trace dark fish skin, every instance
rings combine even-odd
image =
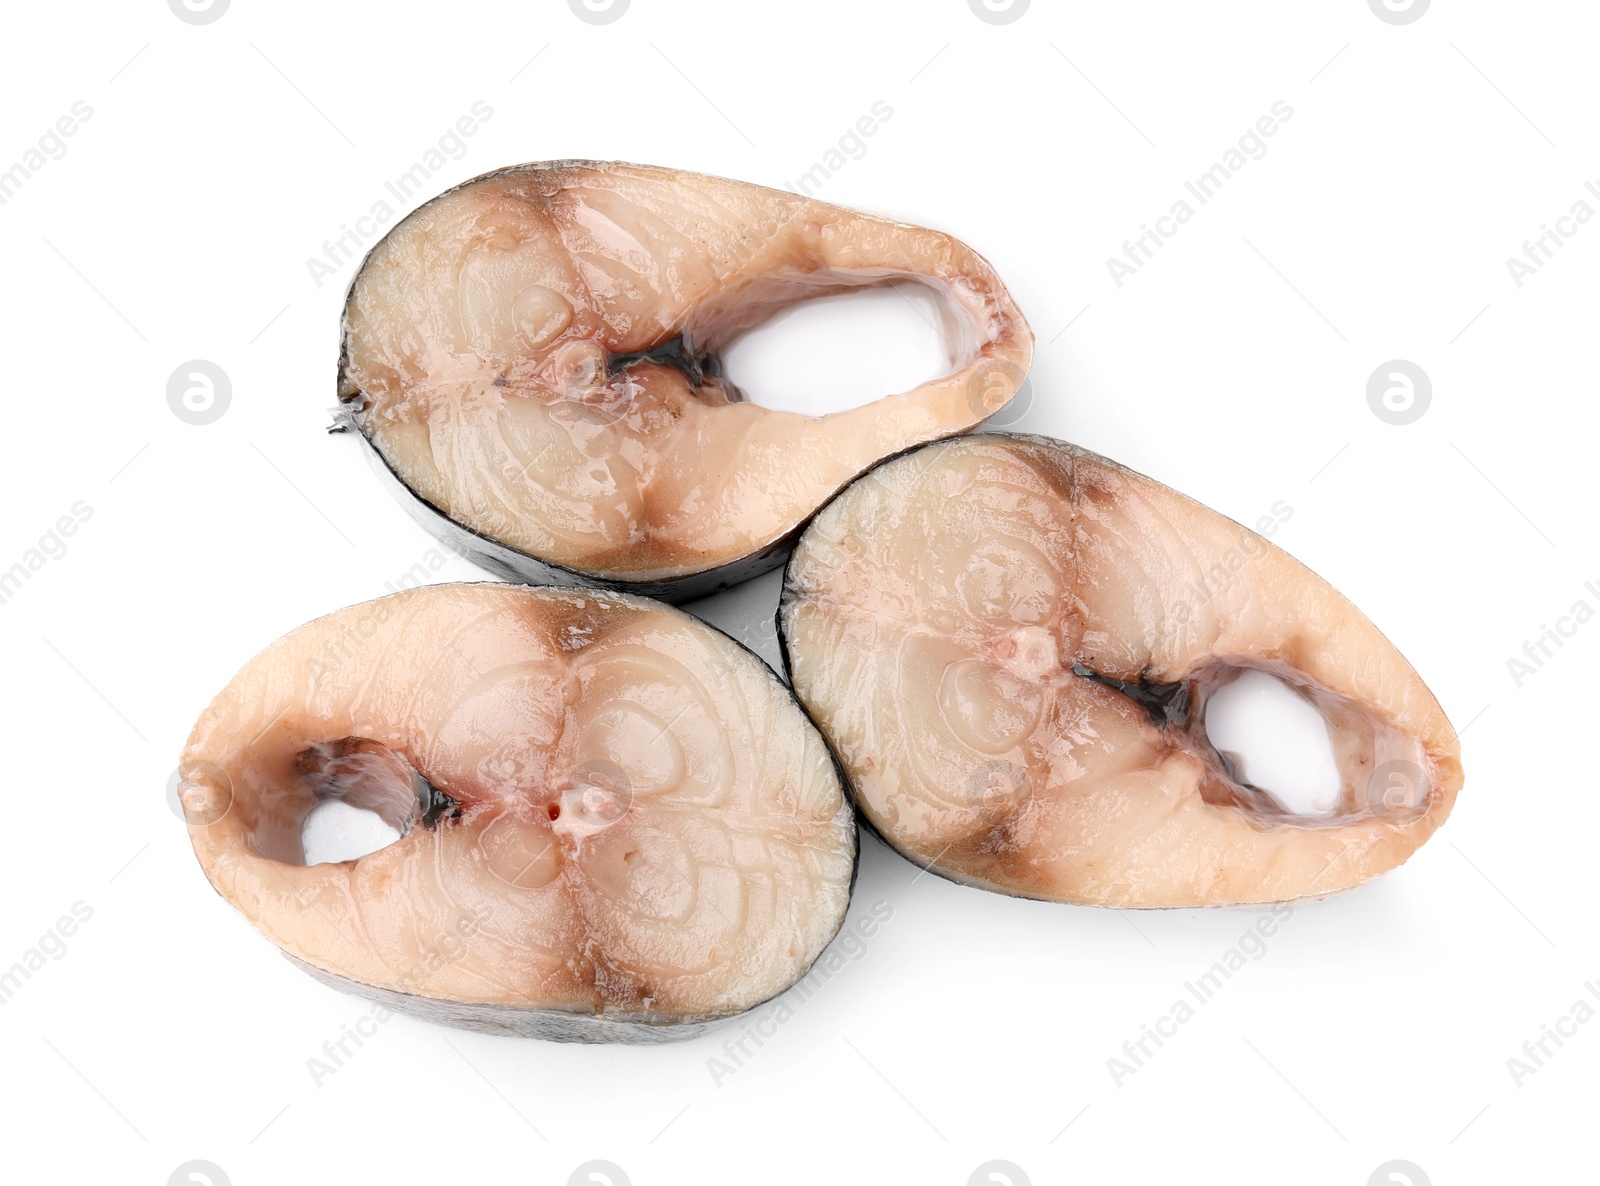
[[[597,589],[641,595],[676,604],[704,598],[782,566],[812,516],[808,513],[779,537],[742,556],[678,576],[636,578],[583,568],[539,556],[471,528],[406,484],[363,425],[361,392],[349,383],[350,357],[349,309],[360,282],[388,235],[369,250],[354,274],[345,295],[337,380],[340,403],[330,433],[354,435],[361,441],[379,479],[419,525],[460,554],[501,579],[524,584]],[[614,374],[638,362],[679,370],[697,388],[703,378],[715,378],[731,394],[737,390],[721,376],[718,357],[692,355],[682,332],[647,349],[610,355],[607,368]],[[446,190],[400,219],[390,231],[391,235],[418,213],[455,194],[498,179],[547,170],[633,168],[619,163],[569,159],[508,166],[493,170]],[[1007,389],[1012,395],[1021,383],[1031,351],[1032,335],[1002,287],[999,292],[1025,344],[1021,371],[1010,376]],[[976,414],[971,421],[924,432],[915,445],[971,431],[977,420]],[[818,504],[827,502],[859,475],[858,471],[838,483]],[[840,217],[872,217],[840,208]],[[729,181],[731,185],[758,191],[764,187]],[[994,384],[993,366],[984,372]],[[968,369],[981,370],[975,361]]]
[[[391,1010],[437,1024],[488,1034],[566,1043],[597,1044],[660,1045],[697,1038],[708,1030],[749,1012],[718,1018],[691,1018],[671,1023],[648,1023],[549,1010],[516,1009],[501,1005],[447,1000],[382,988],[340,976],[286,953],[288,961],[324,985]]]
[[[520,1009],[496,1004],[458,1001],[394,991],[338,975],[284,952],[285,959],[325,986],[424,1021],[485,1034],[572,1044],[654,1046],[692,1040],[752,1015],[789,995],[827,954],[844,929],[847,913],[831,939],[801,977],[779,993],[738,1013],[675,1019],[669,1022],[653,1022],[544,1009]],[[858,840],[851,870],[849,889],[853,898],[860,867],[860,845]]]
[[[706,597],[775,569],[785,562],[805,526],[804,522],[764,549],[726,565],[700,573],[664,581],[633,581],[610,579],[544,560],[466,527],[406,486],[373,441],[341,410],[329,432],[354,436],[380,481],[413,520],[459,555],[502,580],[522,585],[604,590],[639,595],[677,605]]]

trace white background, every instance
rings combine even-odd
[[[956,0],[806,4],[640,0],[614,25],[590,26],[557,0],[422,4],[236,0],[215,24],[186,25],[158,0],[7,7],[0,168],[10,166],[80,98],[94,115],[0,210],[8,389],[0,569],[18,561],[79,500],[93,515],[1,610],[13,841],[6,857],[0,967],[22,958],[76,901],[94,914],[0,1011],[9,1179],[157,1184],[190,1159],[214,1161],[234,1184],[428,1180],[563,1183],[581,1162],[606,1158],[635,1182],[966,1181],[982,1161],[1009,1159],[1033,1181],[1364,1184],[1381,1162],[1410,1159],[1437,1185],[1590,1178],[1600,1024],[1589,1024],[1518,1087],[1506,1063],[1600,978],[1590,874],[1600,809],[1590,760],[1599,625],[1588,624],[1519,689],[1506,661],[1600,581],[1594,522],[1596,223],[1518,288],[1504,262],[1597,183],[1592,5],[1452,0],[1397,28],[1356,0],[1216,4],[1047,3],[996,27]],[[1116,1086],[1106,1064],[1252,925],[1249,911],[1125,913],[1014,901],[941,882],[866,840],[854,911],[893,909],[871,944],[720,1086],[707,1069],[728,1032],[669,1048],[585,1048],[496,1039],[395,1018],[319,1087],[306,1062],[367,1008],[302,976],[210,891],[164,798],[184,737],[207,700],[260,647],[308,618],[380,594],[432,546],[378,485],[351,441],[325,436],[346,267],[318,288],[306,265],[480,98],[494,111],[433,190],[510,162],[572,156],[648,161],[781,186],[798,179],[880,98],[894,113],[819,196],[958,233],[997,265],[1039,336],[1027,429],[1072,438],[1249,523],[1283,499],[1294,513],[1275,539],[1357,602],[1413,661],[1462,731],[1467,780],[1453,819],[1409,864],[1365,889],[1297,909],[1269,946],[1136,1075]],[[1147,265],[1118,288],[1105,264],[1281,98],[1294,117]],[[1368,375],[1392,358],[1412,359],[1432,377],[1433,404],[1413,425],[1384,424],[1366,405]],[[227,414],[198,428],[168,410],[167,377],[190,358],[215,361],[233,381]],[[711,614],[757,640],[776,593],[769,578]],[[814,350],[836,372],[853,356]],[[457,561],[439,579],[480,576]]]

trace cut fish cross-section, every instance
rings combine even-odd
[[[798,530],[829,497],[859,473],[904,448],[969,430],[1011,400],[1031,363],[1032,333],[992,267],[950,235],[846,210],[782,191],[680,171],[612,163],[565,161],[527,165],[486,175],[442,195],[402,220],[368,255],[348,295],[339,379],[340,425],[356,429],[385,480],[418,519],[489,570],[513,580],[606,587],[676,600],[705,595],[779,565]],[[860,407],[814,416],[749,403],[724,373],[720,356],[737,336],[804,299],[898,280],[926,285],[943,311],[951,374]]]
[[[340,611],[294,631],[250,662],[201,716],[182,759],[180,792],[199,862],[217,891],[310,973],[345,990],[452,1025],[561,1040],[654,1042],[687,1036],[778,994],[802,976],[843,923],[857,856],[854,820],[826,745],[770,669],[733,641],[678,610],[633,596],[483,584],[429,586]],[[391,845],[354,860],[306,866],[300,835],[309,812],[330,799],[376,812],[404,835]]]
[[[1326,895],[1361,884],[1406,860],[1447,818],[1463,780],[1457,738],[1431,692],[1390,642],[1336,590],[1260,536],[1133,471],[1057,440],[988,434],[932,444],[882,464],[833,500],[804,532],[787,569],[778,622],[794,689],[835,749],[864,818],[906,857],[958,881],[1014,895],[1124,908],[1279,902]],[[1208,698],[1223,684],[1252,668],[1274,674],[1309,700],[1325,720],[1342,784],[1335,809],[1326,816],[1297,816],[1211,745],[1204,728]]]

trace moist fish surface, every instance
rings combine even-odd
[[[584,160],[530,164],[485,175],[437,198],[402,220],[370,253],[352,285],[345,310],[339,383],[340,425],[357,429],[386,480],[418,519],[500,576],[535,582],[609,587],[679,600],[708,593],[779,565],[798,528],[839,488],[878,461],[915,444],[967,431],[1011,400],[1031,362],[1032,333],[992,267],[966,245],[944,233],[874,217],[765,187],[667,169]],[[723,372],[720,355],[738,335],[805,299],[899,280],[928,286],[942,310],[951,374],[857,408],[818,417],[749,403]]]
[[[1159,483],[1069,444],[1044,438],[983,434],[925,446],[885,463],[854,483],[819,514],[801,538],[787,569],[778,622],[794,690],[834,747],[865,820],[907,858],[959,882],[1019,896],[1122,907],[1260,904],[1323,896],[1364,883],[1407,859],[1447,818],[1463,780],[1456,735],[1428,687],[1380,631],[1332,587],[1265,539]],[[1293,813],[1212,746],[1205,732],[1206,704],[1217,689],[1252,668],[1275,675],[1311,702],[1325,720],[1342,785],[1333,811],[1315,816]]]
[[[843,923],[856,863],[855,823],[826,745],[771,670],[729,638],[674,608],[626,595],[482,584],[428,586],[339,611],[292,632],[248,663],[200,717],[182,758],[180,794],[197,858],[216,890],[304,969],[336,986],[451,1025],[564,1040],[653,1042],[687,1036],[778,994],[802,976]],[[404,835],[390,845],[353,860],[306,865],[301,831],[311,810],[333,799],[376,812]]]

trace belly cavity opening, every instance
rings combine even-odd
[[[283,826],[257,831],[257,845],[264,855],[290,863],[308,865],[343,862],[366,856],[402,839],[417,824],[431,828],[454,809],[453,800],[436,789],[406,759],[382,743],[366,738],[348,737],[336,741],[313,744],[295,754],[292,763],[295,779],[272,814]]]
[[[723,354],[726,374],[746,400],[769,409],[820,416],[861,406],[890,394],[908,391],[949,373],[964,363],[969,346],[948,324],[948,315],[935,291],[925,284],[907,282],[866,287],[800,302],[731,341]]]
[[[1205,731],[1213,747],[1225,759],[1239,782],[1270,795],[1288,814],[1325,818],[1338,812],[1342,783],[1326,721],[1307,697],[1285,682],[1263,671],[1247,670],[1212,694],[1205,710]]]
[[[354,860],[385,848],[402,837],[402,832],[393,827],[376,812],[355,807],[348,803],[334,800],[318,804],[307,816],[302,828],[301,837],[305,866]]]
[[[1199,791],[1207,803],[1239,809],[1265,823],[1309,827],[1347,823],[1373,816],[1398,821],[1424,814],[1430,788],[1423,746],[1367,709],[1326,689],[1285,664],[1249,658],[1213,660],[1185,680],[1172,682],[1110,678],[1077,663],[1072,674],[1109,688],[1137,703],[1174,746],[1196,756],[1207,766]]]

